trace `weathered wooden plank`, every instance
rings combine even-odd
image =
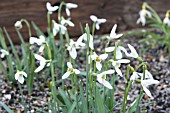
[[[62,1],[69,2],[70,2],[78,4],[78,8],[76,9],[72,9],[71,12],[72,21],[76,24],[75,28],[69,28],[69,32],[72,37],[81,35],[79,25],[81,22],[84,27],[86,23],[92,24],[91,19],[90,21],[89,17],[92,13],[100,18],[106,18],[107,20],[106,24],[100,25],[102,26],[101,30],[97,31],[96,33],[98,34],[109,33],[112,26],[113,26],[116,22],[119,26],[118,30],[123,30],[135,28],[140,26],[136,26],[136,21],[138,17],[138,12],[141,8],[141,5],[144,0],[92,0],[64,0]],[[46,30],[47,25],[46,12],[47,12],[46,7],[46,2],[48,1],[54,4],[59,2],[62,0],[1,0],[0,3],[0,27],[6,26],[7,30],[12,37],[13,41],[18,44],[18,38],[15,31],[14,27],[14,23],[18,20],[22,18],[24,18],[30,21],[34,21],[40,28],[44,33]],[[158,11],[162,18],[167,10],[170,9],[170,1],[168,0],[145,0],[146,1],[157,11]],[[21,31],[25,39],[28,40],[28,36],[26,27],[24,27]],[[57,19],[57,16],[52,15],[54,19]],[[63,11],[63,15],[65,15],[65,11]],[[35,31],[33,34],[35,35]]]

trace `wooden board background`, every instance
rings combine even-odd
[[[89,17],[92,13],[100,18],[106,18],[107,20],[106,24],[101,25],[102,29],[96,32],[99,34],[109,33],[113,25],[116,23],[119,25],[118,29],[119,31],[123,30],[132,29],[138,27],[140,27],[140,25],[136,25],[136,21],[138,17],[138,12],[141,8],[141,4],[145,1],[149,3],[161,16],[163,18],[165,14],[166,10],[170,9],[170,0],[64,0],[62,1],[69,2],[70,2],[78,4],[78,8],[76,9],[72,9],[71,12],[72,21],[75,23],[76,27],[72,28],[69,28],[69,32],[72,37],[76,37],[80,35],[81,35],[79,24],[80,24],[81,22],[84,27],[86,23],[92,24],[91,19],[90,21]],[[34,21],[40,28],[43,32],[46,32],[47,23],[46,14],[47,13],[46,6],[46,2],[48,1],[52,3],[52,4],[56,4],[60,2],[62,0],[0,0],[0,27],[6,27],[7,30],[11,36],[14,43],[19,43],[19,39],[17,35],[14,27],[14,23],[18,20],[22,18],[26,18],[29,22]],[[29,39],[26,27],[24,27],[21,31],[26,41]],[[53,15],[53,19],[57,19],[57,15]],[[63,11],[63,15],[65,15],[65,11]],[[33,32],[34,37],[35,36],[35,32]]]

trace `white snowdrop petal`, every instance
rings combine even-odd
[[[80,74],[80,71],[78,69],[74,69],[75,74]]]
[[[108,56],[108,54],[102,54],[98,57],[102,60],[105,60]]]
[[[119,48],[117,48],[116,53],[116,59],[122,59],[123,56]]]
[[[136,58],[139,57],[138,53],[137,52],[133,46],[129,44],[128,45],[128,46],[131,52],[130,55],[131,53],[132,57]]]
[[[71,73],[70,72],[66,72],[62,77],[62,79],[64,79],[68,78]]]
[[[159,84],[159,81],[157,80],[152,79],[148,79],[146,80],[142,80],[141,83],[144,87],[146,87],[153,84]]]
[[[40,53],[43,52],[43,51],[45,47],[45,45],[41,45],[43,46],[40,46],[39,51]]]
[[[101,70],[102,66],[100,62],[96,62],[96,67],[98,70],[99,72]]]
[[[135,79],[139,78],[138,73],[137,72],[133,72],[133,73],[130,78],[130,80],[137,80]]]
[[[97,21],[97,17],[95,15],[91,15],[90,18],[93,22],[96,22]]]
[[[120,75],[122,78],[123,76],[121,70],[117,67],[115,67],[115,70],[119,76]]]
[[[71,3],[66,3],[66,7],[70,9],[73,8],[77,8],[79,6],[77,4]]]
[[[24,83],[24,79],[23,76],[19,76],[18,79],[18,80],[22,85]]]
[[[41,56],[37,54],[34,54],[34,56],[37,60],[42,61],[46,61],[44,60],[46,59]]]
[[[101,74],[112,74],[116,71],[112,70],[108,70],[106,71],[105,71]]]
[[[103,85],[109,89],[113,89],[113,88],[109,82],[103,79],[102,82]]]
[[[67,16],[70,16],[70,12],[69,8],[66,8],[66,12]]]
[[[117,39],[121,37],[122,36],[124,35],[122,34],[117,34],[117,36],[116,34],[114,38]]]
[[[68,68],[72,68],[72,64],[69,62],[67,62],[67,66]]]
[[[100,28],[99,24],[97,22],[96,24],[96,29],[99,30]]]
[[[77,53],[76,48],[73,47],[69,52],[70,56],[74,59],[77,57]]]
[[[146,94],[151,98],[153,98],[153,96],[152,96],[150,91],[145,87],[143,85],[143,89]]]
[[[129,63],[131,61],[127,59],[121,59],[116,62],[123,63]]]
[[[105,23],[106,21],[106,19],[98,19],[98,22],[101,23]]]
[[[115,36],[116,28],[117,28],[117,24],[115,24],[112,29],[110,35],[110,37],[115,38],[113,37],[111,36]]]
[[[26,77],[27,77],[27,74],[23,71],[21,71],[22,75]]]
[[[17,72],[15,75],[15,80],[19,80],[18,79],[20,72]]]
[[[40,66],[36,68],[34,72],[37,73],[41,71],[45,66],[46,63],[41,61],[40,62]]]
[[[98,76],[100,76],[99,74],[97,77],[97,81],[102,84],[102,78]]]
[[[109,52],[113,52],[115,48],[116,47],[108,47],[104,49],[106,50],[104,51]]]

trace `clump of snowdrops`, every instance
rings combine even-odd
[[[110,113],[114,112],[115,106],[121,105],[120,113],[131,113],[136,111],[140,112],[140,101],[145,94],[152,99],[154,98],[148,88],[149,85],[158,84],[160,81],[155,80],[147,68],[147,63],[143,61],[135,49],[131,44],[124,44],[125,47],[122,46],[121,38],[123,34],[117,34],[116,31],[117,25],[115,24],[112,29],[110,34],[106,37],[107,41],[104,49],[97,53],[97,48],[95,48],[94,38],[95,30],[99,30],[101,25],[106,22],[106,19],[100,19],[94,15],[90,15],[90,19],[93,21],[92,32],[87,24],[86,24],[84,33],[76,40],[70,39],[67,27],[74,27],[74,23],[71,21],[70,12],[71,8],[78,8],[77,4],[61,2],[60,6],[53,6],[49,3],[46,4],[47,10],[47,14],[48,26],[47,30],[48,36],[44,35],[34,22],[31,23],[37,33],[37,37],[33,37],[30,28],[30,24],[27,20],[23,19],[20,20],[15,23],[15,27],[21,42],[22,56],[19,56],[5,28],[0,30],[1,54],[1,58],[5,59],[7,63],[7,67],[2,63],[2,59],[0,59],[0,66],[6,78],[10,81],[11,85],[16,84],[20,87],[21,96],[23,97],[22,88],[25,83],[30,94],[32,92],[34,80],[37,79],[37,81],[45,74],[44,86],[47,82],[51,92],[50,98],[47,102],[49,111],[43,111],[42,107],[36,109],[45,112],[50,112],[57,113],[55,112],[72,113],[86,113],[90,112],[95,113],[95,112],[102,113]],[[117,103],[114,98],[115,86],[115,80],[121,77],[125,79],[125,83],[124,97],[122,103]],[[134,84],[140,84],[140,94],[127,108],[127,103],[129,96],[129,92]],[[24,42],[22,35],[19,31],[24,24],[27,26],[30,38],[29,40],[29,44]],[[85,69],[81,69],[77,64],[76,60],[81,57],[84,57],[85,64],[82,64]],[[3,32],[4,30],[12,49],[12,53],[10,53],[4,39]],[[66,10],[67,17],[63,17],[60,13],[64,6]],[[51,19],[51,14],[58,14],[58,20]],[[22,103],[24,107],[24,111],[27,112],[26,103],[22,97]],[[122,64],[126,65],[126,73],[123,73],[121,66]],[[129,65],[133,61],[138,61],[138,65],[134,66]],[[55,42],[55,38],[60,38],[59,42]],[[77,52],[81,52],[83,49],[83,54],[77,54]],[[70,84],[65,84],[65,81],[70,81]],[[110,46],[111,41],[115,46]],[[83,83],[82,79],[86,79]],[[71,89],[67,88],[71,86]],[[66,57],[68,52],[68,57]]]
[[[167,52],[170,52],[170,10],[167,10],[167,11],[164,18],[162,20],[161,18],[153,8],[146,3],[143,3],[142,8],[142,10],[140,10],[139,15],[140,16],[138,20],[137,19],[137,24],[142,23],[142,26],[148,25],[151,29],[155,29],[159,31],[160,32],[162,33],[157,33],[153,32],[148,29],[143,32],[142,30],[142,34],[140,31],[139,33],[144,35],[146,38],[140,41],[143,41],[152,43],[151,45],[155,47],[158,45],[162,46],[163,48],[165,45],[165,49],[169,51]]]

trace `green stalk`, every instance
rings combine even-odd
[[[26,25],[28,29],[29,35],[30,38],[32,35],[30,26],[29,22],[25,19],[21,19],[21,22],[25,22]]]
[[[47,31],[48,29],[48,32],[51,32],[51,22],[50,17],[50,13],[48,11],[47,16],[48,27]]]
[[[24,113],[28,113],[27,112],[26,104],[24,100],[22,88],[20,84],[21,83],[18,83],[20,91],[20,92],[22,99],[22,104],[24,107]]]

